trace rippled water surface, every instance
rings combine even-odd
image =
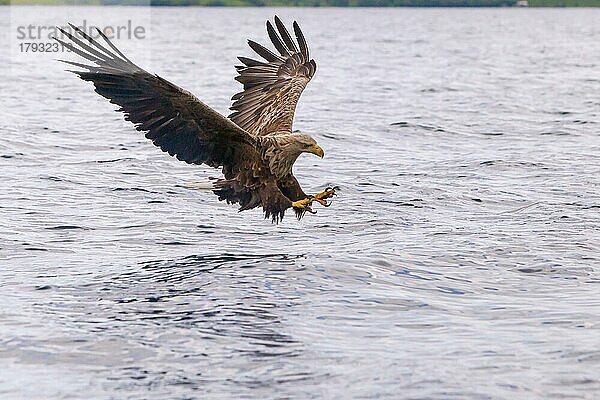
[[[107,398],[118,399],[261,398],[501,399],[600,399],[600,10],[436,9],[384,9],[22,8],[0,8],[2,39],[0,133],[0,396],[4,399]],[[304,155],[296,165],[296,175],[310,193],[337,183],[343,190],[332,206],[298,222],[289,215],[278,227],[263,219],[260,210],[240,213],[208,192],[185,189],[188,182],[218,174],[214,169],[183,164],[161,152],[139,134],[84,82],[65,72],[50,54],[16,54],[18,20],[52,24],[85,19],[100,24],[115,17],[144,18],[147,38],[117,42],[139,64],[188,89],[224,114],[232,94],[239,90],[234,78],[235,55],[249,55],[244,38],[265,40],[264,21],[274,14],[300,21],[319,67],[299,106],[295,128],[312,133],[326,151],[324,160]]]

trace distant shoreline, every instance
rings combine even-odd
[[[600,7],[600,0],[529,0],[525,2],[517,0],[297,0],[291,1],[269,0],[137,0],[85,0],[81,1],[65,0],[0,0],[0,5],[65,5],[90,6],[113,5],[136,6],[149,6],[212,7],[311,7],[320,8],[324,7],[343,8],[361,8],[365,7],[388,8],[412,7],[435,8],[455,8],[466,7],[471,8],[494,7],[517,7],[521,6],[537,8],[542,7],[555,7],[559,8],[572,7]]]

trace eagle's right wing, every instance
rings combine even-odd
[[[102,32],[98,31],[110,49],[99,43],[74,25],[69,24],[80,35],[81,39],[61,28],[58,29],[71,41],[55,39],[76,54],[93,63],[89,65],[71,61],[60,60],[84,70],[72,71],[82,79],[93,83],[96,92],[120,107],[119,111],[125,112],[125,119],[135,124],[137,130],[141,131],[159,147],[164,151],[187,163],[204,164],[214,167],[224,166],[224,171],[235,169],[241,163],[260,157],[254,145],[256,140],[242,129],[220,114],[203,103],[190,93],[156,75],[151,74],[137,66],[118,50]]]

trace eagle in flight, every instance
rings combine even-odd
[[[298,220],[308,212],[314,213],[311,207],[314,201],[326,207],[338,188],[327,188],[317,195],[306,195],[291,170],[300,153],[312,153],[322,158],[325,152],[310,135],[292,132],[292,124],[296,105],[304,89],[316,71],[316,62],[310,58],[307,43],[297,23],[293,23],[295,42],[279,18],[275,16],[275,28],[269,20],[266,25],[268,35],[276,49],[276,53],[249,39],[248,44],[264,61],[238,57],[242,65],[236,67],[238,74],[235,79],[243,85],[243,90],[232,97],[231,114],[226,118],[202,102],[189,92],[158,76],[142,69],[131,61],[97,28],[98,33],[105,43],[100,43],[71,23],[72,32],[59,27],[64,37],[55,39],[69,50],[91,62],[90,64],[59,60],[84,70],[71,71],[82,79],[93,83],[97,93],[119,106],[126,119],[162,150],[182,161],[222,168],[223,178],[214,181],[211,188],[220,200],[239,204],[240,212],[261,206],[266,218],[278,224],[287,209],[292,207]]]

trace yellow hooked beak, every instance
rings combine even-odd
[[[324,152],[322,148],[319,145],[315,144],[314,144],[307,149],[307,151],[316,155],[322,158],[324,157]]]

